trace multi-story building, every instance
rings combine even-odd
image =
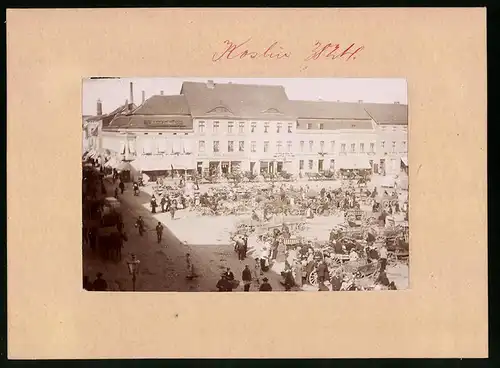
[[[249,171],[255,173],[287,171],[291,161],[288,156],[294,153],[293,139],[296,127],[296,119],[291,111],[287,96],[283,87],[266,85],[218,84],[208,80],[208,83],[184,82],[180,94],[185,96],[189,105],[194,125],[195,150],[198,173],[228,173],[234,171]]]
[[[296,136],[297,150],[295,172],[306,173],[315,173],[327,171],[334,171],[344,169],[368,169],[373,168],[376,151],[376,125],[364,109],[362,104],[344,103],[325,101],[291,101],[295,109],[297,118],[297,132]]]
[[[374,167],[376,172],[383,174],[397,174],[402,171],[407,171],[408,167],[407,153],[408,151],[408,106],[397,103],[390,104],[364,104],[365,111],[370,115],[377,125],[377,163]]]
[[[195,169],[195,162],[192,149],[193,125],[188,104],[184,96],[180,95],[169,96],[161,95],[155,95],[145,101],[138,107],[132,111],[117,116],[103,129],[102,134],[103,147],[117,154],[120,159],[130,162],[133,169],[138,172],[149,172],[152,176],[169,174],[173,171],[181,172]]]

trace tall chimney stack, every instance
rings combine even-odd
[[[130,108],[129,110],[129,102],[127,98],[125,101],[125,112],[129,112]]]
[[[134,103],[133,94],[133,82],[130,82],[130,104],[133,104]]]
[[[160,92],[160,95],[164,95],[164,91],[162,89]]]
[[[100,99],[98,99],[97,102],[97,114],[98,116],[102,115],[102,103]]]
[[[142,104],[144,104],[145,100],[145,92],[143,89],[142,94]]]

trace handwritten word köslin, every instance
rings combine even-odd
[[[225,59],[231,60],[232,59],[243,59],[247,58],[254,59],[258,58],[279,59],[288,58],[291,56],[291,52],[286,52],[281,45],[277,41],[272,43],[272,44],[263,50],[259,51],[252,50],[246,45],[250,42],[251,38],[239,44],[237,44],[229,40],[224,40],[225,49],[220,53],[214,53],[211,59],[215,62]]]
[[[253,48],[249,44],[251,37],[245,41],[239,44],[229,40],[223,41],[224,49],[220,52],[215,52],[212,57],[212,62],[218,62],[222,60],[245,59],[272,59],[277,60],[290,58],[292,55],[290,51],[285,50],[283,46],[277,41],[274,42],[267,47],[260,50]],[[308,61],[324,59],[342,59],[347,61],[351,60],[355,60],[357,55],[364,49],[364,46],[357,46],[353,43],[346,47],[339,44],[329,43],[324,43],[317,41],[309,51],[307,51],[306,56],[303,60]]]

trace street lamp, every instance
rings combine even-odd
[[[132,254],[131,256],[131,260],[127,262],[129,272],[132,276],[133,287],[133,291],[135,291],[136,277],[139,268],[140,262],[136,257],[135,254]]]

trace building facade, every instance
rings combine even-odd
[[[293,140],[296,127],[296,119],[291,111],[288,99],[283,86],[274,86],[229,84],[216,84],[211,81],[207,83],[184,82],[180,93],[186,97],[193,117],[195,153],[198,173],[225,174],[232,172],[272,173],[286,170],[290,162],[286,155],[294,153]]]
[[[381,174],[397,174],[407,166],[407,106],[398,104],[345,103],[326,101],[290,101],[283,86],[269,85],[217,84],[212,81],[206,83],[184,82],[179,95],[169,96],[155,95],[145,101],[138,107],[127,102],[110,114],[101,114],[89,119],[97,121],[98,138],[95,144],[100,149],[115,153],[119,160],[129,161],[137,171],[168,174],[173,170],[195,171],[201,174],[228,174],[234,172],[250,172],[257,174],[287,172],[293,175],[334,171],[345,169],[368,169]],[[133,101],[133,85],[131,85],[131,101]]]

